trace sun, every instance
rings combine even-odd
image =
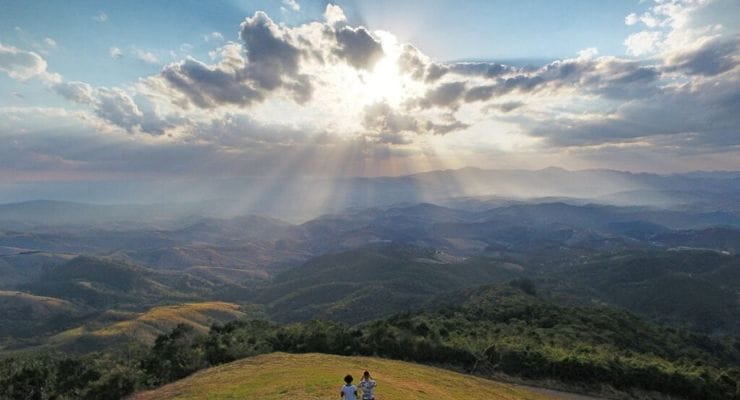
[[[385,56],[377,62],[373,69],[367,74],[363,76],[363,97],[362,102],[366,104],[371,104],[379,102],[385,102],[396,108],[402,101],[404,94],[404,85],[403,78],[399,72],[398,64],[395,59]]]

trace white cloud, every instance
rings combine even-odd
[[[635,25],[639,22],[639,18],[636,13],[631,13],[625,17],[625,24],[629,26],[631,26]]]
[[[658,49],[664,34],[659,31],[642,31],[628,36],[623,43],[626,47],[627,54],[633,56],[638,57],[655,53]]]
[[[131,51],[131,55],[135,58],[141,61],[151,64],[159,64],[159,59],[156,54],[152,52],[143,50],[136,47],[132,45]]]
[[[123,52],[120,48],[116,47],[110,47],[109,50],[109,54],[111,58],[115,59],[119,59],[123,57]]]
[[[625,17],[625,24],[629,26],[633,26],[641,22],[649,28],[653,28],[657,27],[667,20],[661,20],[657,18],[649,12],[646,12],[639,16],[635,13],[631,13]]]
[[[99,13],[92,17],[92,19],[98,22],[102,23],[107,21],[108,19],[108,15],[105,13],[101,11]]]
[[[223,35],[219,32],[214,31],[210,33],[203,36],[203,38],[205,42],[218,41],[223,41],[224,39]]]
[[[692,146],[710,151],[723,145],[740,145],[729,129],[740,124],[730,111],[737,106],[737,84],[740,71],[736,36],[724,34],[722,30],[704,30],[681,11],[650,10],[657,28],[635,33],[623,41],[631,58],[598,55],[597,49],[584,49],[572,58],[557,60],[539,68],[526,68],[487,62],[438,63],[410,45],[399,43],[392,34],[349,25],[340,6],[327,5],[325,19],[292,26],[276,22],[262,11],[245,19],[239,28],[239,42],[216,43],[221,37],[214,32],[203,38],[213,45],[207,62],[188,57],[164,66],[159,74],[141,78],[132,87],[94,87],[82,82],[66,82],[52,86],[57,93],[88,108],[87,115],[111,131],[131,133],[134,140],[154,140],[176,147],[202,143],[240,155],[259,151],[295,151],[315,138],[322,138],[322,146],[356,142],[388,154],[421,152],[431,142],[440,149],[463,141],[493,149],[548,147],[552,149],[643,143],[669,143],[674,138],[691,136]],[[158,63],[157,54],[132,47],[125,54]],[[676,50],[668,37],[680,31],[689,44]],[[624,22],[648,26],[651,20],[636,14]],[[518,138],[520,145],[505,147],[503,134]],[[111,57],[120,57],[124,52],[111,47]]]
[[[57,81],[62,78],[57,74],[47,72],[47,62],[38,54],[34,52],[21,50],[12,46],[7,46],[0,43],[0,71],[7,73],[11,78],[22,81],[26,81],[33,78],[38,78],[51,83]]]
[[[45,44],[47,48],[52,50],[57,48],[58,46],[57,42],[54,39],[47,37],[44,40],[44,44]]]
[[[295,0],[282,0],[282,4],[294,11],[299,11],[301,8],[299,3]]]
[[[325,11],[324,16],[327,22],[331,27],[339,23],[345,22],[347,19],[345,15],[343,10],[339,6],[332,4],[327,4]]]

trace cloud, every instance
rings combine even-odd
[[[299,3],[295,0],[282,0],[282,4],[290,9],[294,11],[300,11],[301,8]]]
[[[4,72],[14,79],[22,81],[26,81],[33,78],[38,78],[46,81],[53,82],[60,79],[59,75],[47,72],[47,63],[40,55],[34,52],[21,50],[12,46],[7,46],[0,43],[0,71]]]
[[[96,116],[111,124],[130,132],[140,132],[157,135],[163,134],[166,128],[171,127],[172,124],[164,120],[152,109],[143,109],[144,102],[138,102],[124,90],[116,87],[112,88],[101,87],[95,88],[84,82],[72,81],[56,83],[52,88],[55,92],[64,97],[77,103],[90,106]]]
[[[92,17],[92,19],[96,21],[96,22],[103,23],[107,21],[108,19],[108,15],[105,13],[101,11],[99,13]]]
[[[164,67],[159,79],[150,79],[148,85],[168,92],[179,99],[181,104],[187,103],[202,108],[213,108],[223,105],[246,105],[262,101],[271,92],[282,89],[290,93],[296,102],[301,103],[309,101],[313,89],[308,76],[300,72],[299,68],[302,52],[294,43],[293,35],[288,29],[277,25],[264,12],[257,12],[254,16],[246,19],[240,26],[240,37],[243,42],[243,48],[231,42],[221,48],[222,61],[213,66],[191,58]]]
[[[283,85],[286,78],[297,74],[299,60],[301,55],[299,50],[292,42],[290,33],[276,24],[263,12],[257,12],[254,16],[246,19],[240,26],[240,37],[244,42],[249,62],[246,66],[246,75],[250,78],[260,87],[267,90],[272,90]]]
[[[486,109],[488,111],[492,110],[496,110],[504,113],[508,113],[517,109],[524,106],[526,104],[521,101],[509,101],[507,102],[490,104]]]
[[[149,86],[165,91],[176,98],[179,104],[187,104],[202,108],[214,108],[224,105],[249,105],[259,103],[273,96],[286,95],[298,104],[305,104],[311,100],[315,90],[315,83],[326,70],[338,65],[347,65],[358,70],[368,71],[384,56],[381,41],[364,28],[337,24],[344,20],[341,8],[329,4],[326,9],[327,23],[313,23],[292,27],[277,24],[264,12],[259,11],[244,20],[240,26],[241,45],[229,42],[220,51],[212,53],[214,57],[220,52],[224,60],[211,65],[191,58],[165,66],[157,82],[157,78],[149,79]]]
[[[584,116],[559,118],[535,123],[530,132],[537,136],[546,137],[551,145],[562,146],[585,146],[609,143],[632,142],[640,139],[648,143],[661,137],[664,143],[670,143],[667,137],[685,138],[691,137],[692,146],[716,151],[728,146],[740,146],[740,138],[735,132],[740,123],[740,116],[736,111],[740,105],[740,82],[734,81],[718,85],[716,81],[708,80],[696,84],[666,88],[648,97],[639,98],[623,104],[614,113],[594,114]]]
[[[120,48],[116,47],[110,47],[109,50],[109,54],[111,58],[115,59],[119,59],[123,57],[123,52]]]
[[[204,41],[206,42],[217,41],[217,42],[224,41],[224,39],[223,35],[219,32],[215,31],[203,36]]]
[[[673,10],[652,9],[668,3],[652,6],[648,14],[628,16],[624,22],[649,27],[625,39],[628,57],[602,56],[594,49],[585,49],[572,56],[537,67],[521,67],[492,62],[436,62],[412,45],[400,43],[392,34],[349,24],[341,8],[328,4],[324,19],[291,26],[273,21],[265,12],[257,12],[240,23],[238,41],[224,41],[212,33],[203,38],[213,46],[208,62],[187,57],[164,66],[160,72],[123,87],[96,87],[76,81],[47,84],[58,94],[82,106],[83,117],[105,132],[128,132],[131,141],[156,142],[164,149],[168,144],[174,148],[160,153],[175,161],[177,154],[217,165],[251,165],[257,155],[307,152],[350,147],[363,157],[407,157],[427,151],[423,146],[473,149],[477,153],[546,150],[551,154],[627,146],[679,151],[714,152],[737,145],[739,94],[738,38],[718,28],[703,29],[682,6]],[[210,155],[202,158],[193,155],[200,150]],[[126,53],[136,59],[133,46]]]
[[[53,50],[57,49],[58,45],[56,41],[53,39],[49,37],[46,37],[43,42],[44,42],[44,44],[48,49]]]
[[[339,6],[332,4],[327,4],[324,14],[325,19],[330,26],[334,26],[346,22],[347,19],[345,15],[343,10]]]
[[[353,28],[346,26],[338,29],[335,33],[338,47],[335,51],[336,54],[347,61],[351,65],[359,69],[371,69],[379,59],[384,55],[381,43],[374,38],[365,28],[361,27]]]
[[[380,102],[367,106],[364,111],[363,125],[377,141],[389,144],[405,144],[410,143],[409,134],[423,134],[428,133],[442,135],[469,127],[469,125],[459,121],[449,114],[443,115],[441,121],[433,121],[420,116],[415,116],[409,113],[398,110],[383,102]]]
[[[466,83],[461,81],[454,82],[449,82],[428,90],[423,98],[418,101],[418,105],[423,108],[438,107],[447,107],[455,109],[459,106],[459,101],[461,100],[466,89]]]
[[[163,91],[169,88],[175,91],[174,96],[180,95],[186,102],[201,108],[211,108],[226,104],[245,105],[264,99],[261,91],[253,87],[243,74],[242,70],[234,67],[227,62],[223,62],[214,68],[194,59],[188,59],[179,63],[167,65],[160,75],[167,87]],[[150,80],[148,84],[161,88],[156,80]]]
[[[56,92],[66,98],[80,104],[92,104],[94,100],[93,88],[87,83],[76,81],[72,81],[68,82],[62,82],[55,85],[53,87]]]
[[[159,58],[154,53],[147,51],[134,47],[132,47],[131,52],[134,57],[135,58],[146,63],[153,64],[159,64]]]
[[[646,12],[639,16],[635,13],[631,13],[625,17],[625,24],[629,26],[633,26],[641,22],[645,25],[650,28],[654,28],[666,22],[665,20],[661,21],[649,12]]]
[[[663,33],[658,31],[643,31],[630,35],[623,43],[627,48],[626,52],[629,55],[637,57],[654,53],[658,48],[663,37]]]
[[[736,36],[728,38],[717,37],[701,41],[691,48],[671,53],[665,61],[666,70],[671,71],[680,71],[687,74],[696,75],[713,76],[731,70],[740,64],[740,56],[737,51],[740,47],[740,36]]]

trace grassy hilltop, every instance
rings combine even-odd
[[[366,357],[348,357],[313,353],[300,355],[280,353],[274,353],[240,360],[199,372],[189,377],[153,391],[143,392],[133,396],[131,400],[198,399],[259,399],[263,400],[336,399],[345,374],[350,373],[358,379],[364,369],[370,370],[379,384],[376,394],[379,399],[388,400],[428,399],[507,400],[521,399],[542,400],[560,398],[512,385],[474,377],[436,368],[404,362]]]

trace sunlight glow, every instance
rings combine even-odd
[[[363,91],[365,95],[361,102],[365,105],[372,104],[381,101],[386,101],[390,106],[397,107],[400,103],[403,96],[403,84],[401,75],[399,74],[398,67],[396,60],[387,56],[378,61],[372,72],[363,77],[364,83]]]

